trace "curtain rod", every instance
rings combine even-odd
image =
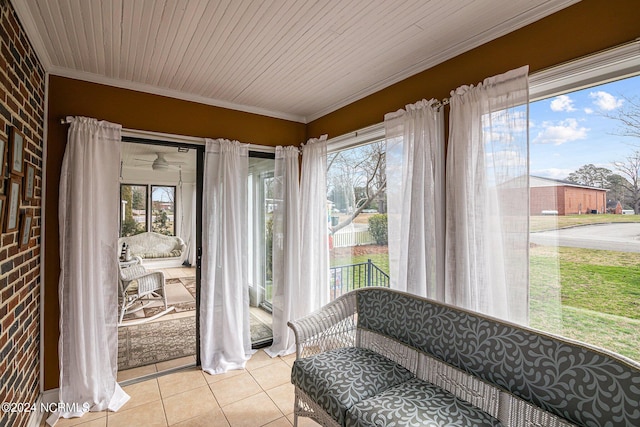
[[[206,138],[157,132],[132,129],[122,128],[122,136],[121,140],[124,142],[138,142],[145,143],[162,142],[171,145],[204,146]],[[250,151],[270,154],[275,153],[275,146],[260,145],[251,143],[242,143],[247,145]],[[75,120],[75,116],[68,116],[59,120],[61,124],[70,124]]]

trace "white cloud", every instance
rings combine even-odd
[[[552,111],[559,112],[563,111],[568,112],[575,111],[573,104],[573,100],[567,95],[561,95],[557,97],[551,102],[550,107]]]
[[[602,110],[606,111],[610,111],[615,109],[621,107],[624,102],[624,99],[619,99],[612,95],[604,91],[598,91],[589,93],[590,98],[594,99],[593,103],[597,106]]]
[[[593,114],[594,110],[591,108],[587,108],[589,107],[585,108],[584,107],[584,112],[587,114]]]
[[[572,118],[570,118],[565,120],[557,122],[550,122],[546,121],[542,123],[543,130],[539,132],[537,136],[533,140],[533,144],[553,144],[558,145],[577,140],[586,139],[589,128],[584,127],[580,127],[577,120]]]

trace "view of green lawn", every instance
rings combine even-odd
[[[556,248],[533,246],[530,252],[530,326],[535,328],[606,348],[640,362],[640,253],[632,253],[564,247]],[[640,222],[640,215],[572,215],[552,217],[538,216],[531,217],[531,229],[538,231],[582,225],[617,222]],[[388,253],[366,253],[366,246],[362,246],[355,255],[349,252],[337,253],[331,258],[331,266],[337,266],[364,263],[369,259],[379,268],[389,274]],[[359,287],[364,286],[364,279],[360,278],[350,286]]]
[[[609,349],[635,360],[640,360],[640,253],[632,253],[563,247],[557,249],[539,246],[531,248],[530,255],[530,326]]]
[[[558,228],[564,228],[574,226],[605,223],[619,223],[640,222],[640,215],[625,215],[603,214],[586,214],[582,215],[550,216],[530,216],[530,232],[552,230]]]

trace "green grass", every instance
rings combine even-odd
[[[531,249],[530,260],[531,277],[530,298],[530,323],[532,327],[555,333],[610,349],[640,362],[640,266],[640,254],[564,247],[558,248],[536,247]]]
[[[355,264],[362,263],[366,263],[370,259],[379,268],[387,274],[389,274],[389,262],[387,253],[383,253],[381,254],[367,254],[356,256],[348,256],[331,259],[330,262],[331,267],[338,266]]]
[[[587,214],[583,215],[549,216],[530,216],[530,232],[543,231],[582,225],[598,224],[605,223],[619,223],[640,222],[640,215],[625,215],[603,214]]]
[[[367,263],[370,258],[374,265],[388,275],[389,273],[389,268],[388,253],[373,253],[354,256],[335,257],[330,260],[330,267]],[[354,277],[343,277],[340,286],[343,292],[363,287],[367,285],[366,279],[366,275],[362,274]],[[373,283],[374,287],[377,283]]]

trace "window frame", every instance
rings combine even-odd
[[[119,237],[122,237],[122,229],[124,217],[122,193],[122,189],[124,186],[135,187],[143,187],[146,189],[145,206],[145,221],[144,232],[151,232],[153,225],[153,214],[152,216],[153,206],[152,189],[155,187],[166,187],[173,188],[174,194],[174,211],[173,232],[172,236],[176,236],[177,228],[177,209],[178,205],[177,200],[177,185],[152,184],[132,183],[120,183],[120,212]]]
[[[172,235],[170,236],[176,236],[177,226],[177,185],[149,184],[148,184],[148,193],[149,197],[147,205],[148,207],[148,231],[153,231],[153,188],[173,188],[173,215],[174,215]]]
[[[125,213],[123,207],[122,190],[124,186],[135,187],[145,187],[145,213],[144,232],[148,231],[149,217],[149,188],[147,184],[125,183],[120,183],[120,216],[119,233],[119,237],[122,237],[123,231],[124,217]]]

